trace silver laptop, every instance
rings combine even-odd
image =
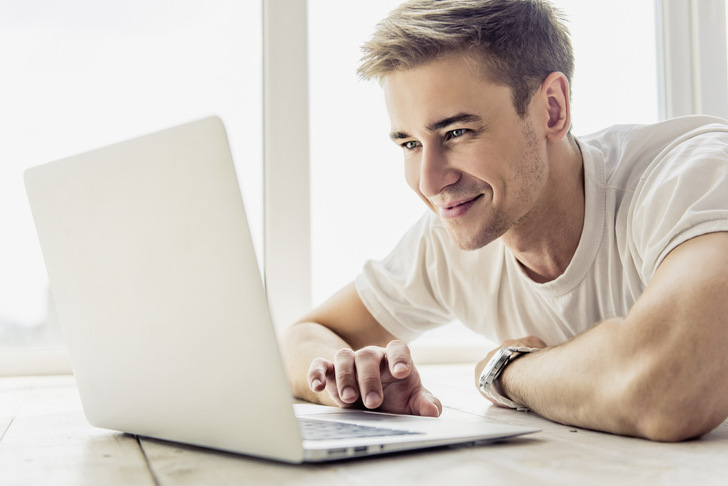
[[[488,424],[480,420],[460,421],[381,414],[294,403],[284,372],[223,123],[213,117],[27,170],[25,182],[58,313],[63,328],[86,417],[91,425],[140,435],[294,463],[338,459],[444,445],[496,440],[536,431],[528,428]],[[332,430],[322,437],[312,437],[309,429],[322,423]],[[353,423],[366,426],[354,432],[347,430]]]

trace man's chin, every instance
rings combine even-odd
[[[508,220],[499,213],[492,215],[478,215],[472,214],[470,218],[464,218],[456,220],[449,220],[441,217],[440,219],[447,231],[450,238],[461,250],[470,251],[481,249],[491,243],[505,234],[512,225],[508,224]]]
[[[450,237],[459,249],[466,251],[472,251],[480,249],[486,246],[499,237],[488,234],[484,234],[466,235],[460,234],[448,229],[448,233]]]

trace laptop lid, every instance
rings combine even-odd
[[[27,170],[25,182],[55,302],[87,419],[94,426],[291,462],[334,459],[357,453],[368,454],[514,435],[534,430],[472,424],[448,429],[442,422],[428,421],[437,430],[433,438],[418,437],[426,432],[376,441],[360,439],[343,446],[339,440],[302,442],[249,230],[223,123],[213,117]],[[331,418],[320,409],[315,409],[317,418]],[[348,412],[340,418],[355,420]]]
[[[303,456],[291,401],[278,350],[225,131],[219,118],[211,118],[27,170],[25,182],[53,294],[86,416],[91,424],[115,430],[295,461]],[[293,438],[268,444],[260,437]],[[233,404],[240,413],[224,413]]]

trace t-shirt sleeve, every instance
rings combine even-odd
[[[659,155],[645,173],[637,188],[632,204],[631,220],[628,224],[633,234],[636,253],[642,259],[638,264],[645,284],[649,282],[660,264],[670,251],[689,239],[708,233],[728,230],[728,132],[723,128],[691,135],[674,143]]]
[[[377,321],[394,336],[405,341],[411,341],[426,331],[451,322],[454,318],[438,297],[437,266],[441,264],[442,252],[438,249],[439,239],[433,230],[433,225],[436,221],[435,217],[428,213],[419,220],[405,235],[387,257],[379,261],[368,261],[356,281],[356,289],[365,306]]]

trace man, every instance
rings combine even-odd
[[[407,234],[385,261],[368,263],[357,280],[289,329],[283,342],[291,384],[298,397],[323,403],[437,417],[442,404],[423,387],[405,342],[434,327],[456,319],[504,345],[486,355],[476,367],[476,383],[485,397],[499,405],[529,409],[554,421],[615,433],[668,441],[697,437],[713,429],[728,417],[728,143],[728,124],[708,117],[687,117],[650,126],[620,126],[578,140],[570,134],[570,82],[574,64],[568,33],[549,4],[535,0],[420,0],[403,5],[382,22],[367,45],[360,74],[381,81],[392,125],[391,138],[403,148],[407,182],[430,210]]]

